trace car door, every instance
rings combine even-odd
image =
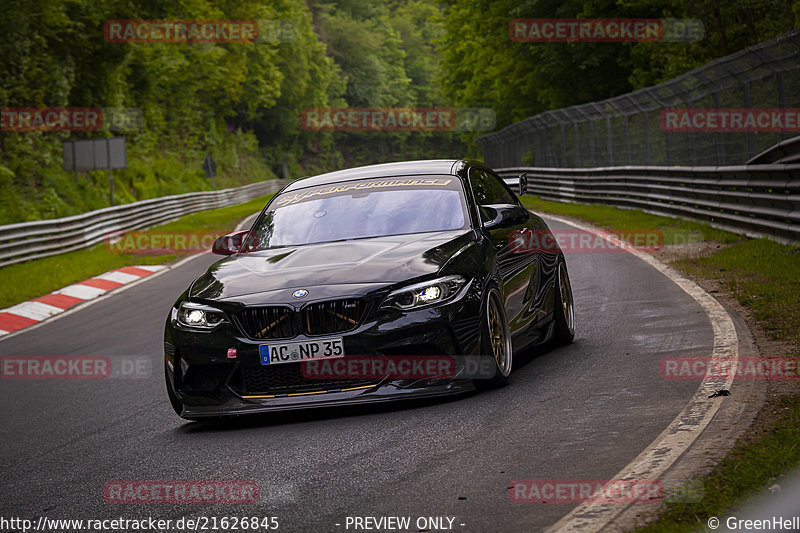
[[[535,254],[513,252],[511,244],[514,235],[527,227],[527,221],[520,221],[517,225],[489,229],[481,228],[485,236],[491,240],[496,255],[501,281],[506,313],[512,333],[527,325],[530,317],[526,316],[532,294],[531,281],[537,279],[536,272],[538,265]],[[480,206],[507,205],[521,206],[520,202],[497,176],[480,167],[472,167],[469,173],[470,186],[478,208],[481,225],[485,224],[491,217],[489,210]]]

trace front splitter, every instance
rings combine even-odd
[[[471,380],[454,380],[435,384],[417,382],[416,386],[407,382],[387,382],[382,384],[354,389],[328,392],[324,391],[305,393],[298,395],[273,396],[269,395],[244,397],[232,394],[229,400],[216,405],[184,405],[181,417],[192,419],[304,409],[348,406],[442,397],[470,393],[476,390]]]

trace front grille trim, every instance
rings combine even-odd
[[[289,340],[301,334],[311,337],[315,337],[345,333],[356,329],[364,319],[369,304],[367,300],[362,298],[346,298],[308,303],[298,310],[285,305],[247,307],[234,314],[235,321],[239,329],[249,338],[256,340]]]
[[[361,299],[341,299],[312,303],[303,307],[300,312],[304,334],[311,336],[327,335],[351,331],[357,328],[363,318],[366,302]]]
[[[295,337],[298,333],[295,310],[288,306],[265,306],[261,307],[248,307],[234,314],[238,328],[253,340],[265,340],[286,339]]]

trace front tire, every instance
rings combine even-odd
[[[507,385],[509,382],[513,360],[513,353],[510,333],[504,309],[500,295],[496,288],[491,288],[487,294],[483,307],[481,325],[481,357],[491,357],[494,363],[494,376],[488,379],[474,380],[475,388],[482,389],[496,388]]]
[[[181,416],[183,409],[183,404],[174,392],[172,383],[170,381],[166,360],[164,364],[165,379],[167,391],[170,403],[172,407],[178,416]]]

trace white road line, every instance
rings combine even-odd
[[[9,332],[4,330],[0,330],[0,336],[8,334]]]
[[[79,284],[74,284],[55,291],[54,293],[63,294],[84,300],[91,300],[107,292],[105,289]]]
[[[103,279],[120,283],[125,284],[139,279],[142,277],[133,274],[129,274],[117,271],[110,271],[95,277],[95,279]]]
[[[164,269],[168,267],[161,265],[137,265],[133,268],[137,268],[150,271],[152,272],[156,272]]]
[[[104,300],[147,281],[151,280],[169,271],[180,267],[192,260],[203,256],[211,252],[202,252],[185,258],[150,275],[140,277],[136,280],[111,291],[106,291],[83,285],[72,285],[54,292],[70,295],[67,291],[68,288],[71,292],[73,287],[77,287],[82,292],[89,292],[81,290],[84,288],[94,290],[100,292],[87,301],[80,303],[49,319],[27,327],[11,332],[4,336],[0,335],[0,340],[5,340],[23,334],[77,312],[89,306]],[[76,297],[84,299],[81,296]]]
[[[32,320],[41,321],[49,317],[58,313],[63,312],[61,308],[35,301],[27,301],[2,310],[0,311],[9,313],[31,319]]]
[[[709,395],[717,389],[730,389],[733,382],[733,375],[723,379],[711,377],[707,374],[688,404],[660,435],[632,461],[612,478],[616,480],[632,479],[647,480],[658,480],[689,447],[709,424],[723,401],[723,397],[708,399]],[[625,245],[625,249],[666,276],[699,303],[706,313],[711,323],[714,335],[711,359],[724,359],[735,365],[738,354],[738,341],[733,321],[721,304],[695,283],[648,254]],[[574,532],[599,531],[608,525],[630,505],[616,503],[594,503],[586,502],[579,505],[546,531]],[[557,216],[545,215],[545,217],[595,234],[618,246],[624,244],[620,240],[601,230]],[[709,371],[716,365],[708,364]]]

